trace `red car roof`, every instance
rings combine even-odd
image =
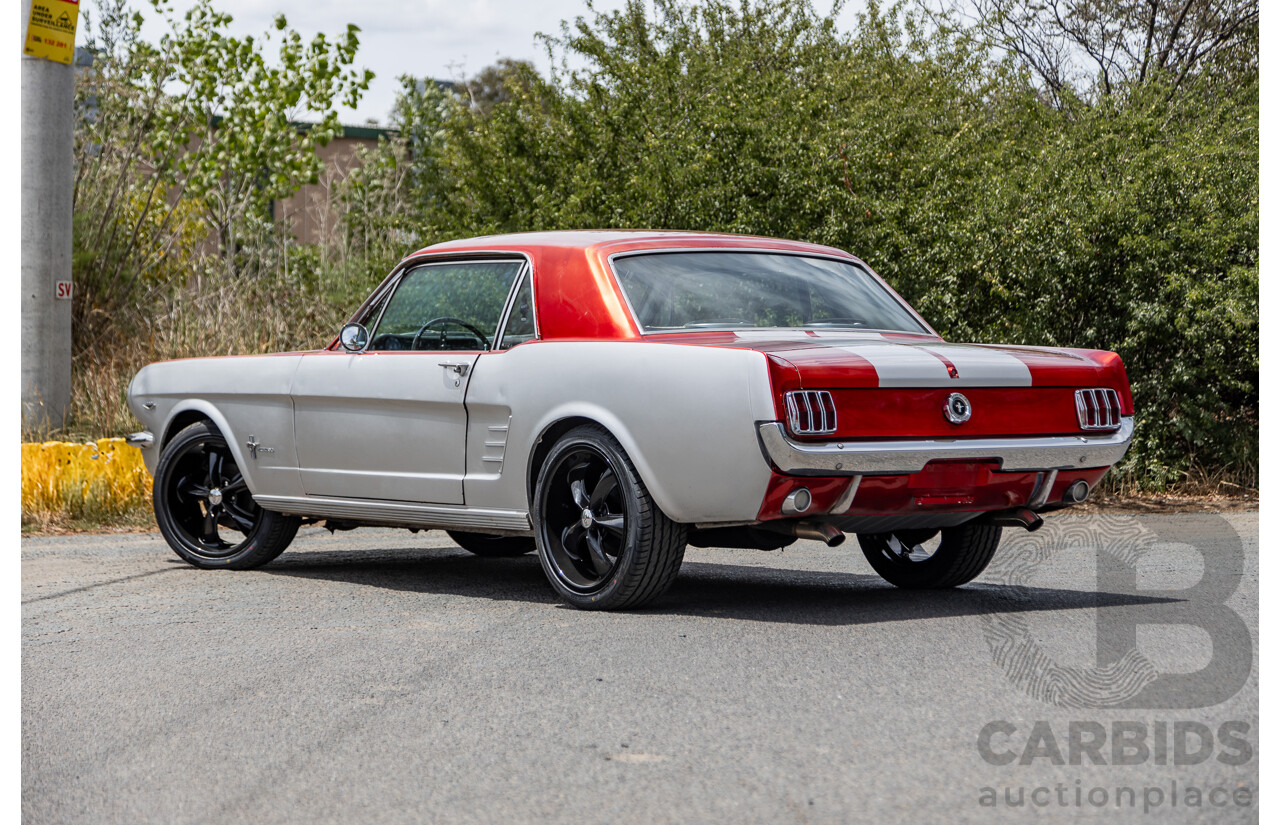
[[[532,254],[544,249],[596,249],[608,254],[639,249],[670,247],[746,247],[817,253],[853,258],[850,254],[842,250],[817,244],[750,235],[668,230],[568,230],[537,232],[514,233],[448,241],[427,247],[414,254],[483,251],[517,251]]]
[[[641,337],[608,264],[610,254],[648,249],[692,248],[747,248],[830,255],[859,260],[845,251],[816,244],[756,236],[698,232],[641,230],[572,230],[505,234],[450,241],[426,247],[410,257],[448,253],[512,252],[529,256],[533,264],[535,302],[539,335],[545,339],[623,340]]]

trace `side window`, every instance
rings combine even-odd
[[[502,311],[515,280],[524,265],[523,260],[424,264],[405,273],[386,304],[386,309],[371,336],[370,350],[379,351],[403,350],[484,350],[492,347]]]
[[[536,335],[531,282],[532,275],[527,273],[514,300],[500,344],[498,348],[504,350],[521,343],[534,339]]]

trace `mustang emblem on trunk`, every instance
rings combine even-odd
[[[944,416],[953,424],[963,424],[971,418],[972,406],[966,396],[958,392],[949,394],[943,408]]]

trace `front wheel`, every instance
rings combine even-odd
[[[903,530],[890,533],[858,534],[858,541],[868,561],[879,575],[895,586],[910,589],[936,589],[957,587],[974,579],[987,567],[1000,541],[1001,526],[971,523],[939,530]]]
[[[263,565],[277,557],[292,541],[300,523],[300,519],[261,509],[254,500],[222,434],[209,422],[198,422],[183,429],[165,446],[157,466],[153,486],[153,502],[158,525],[165,539],[179,556],[194,566],[213,569],[248,569]]]
[[[682,563],[688,528],[667,518],[653,501],[620,444],[602,427],[586,424],[567,433],[552,448],[540,470],[535,491],[535,530],[539,559],[552,586],[562,598],[577,608],[603,610],[631,608],[646,604],[664,593],[674,581]]]

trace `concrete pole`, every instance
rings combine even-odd
[[[21,54],[21,63],[21,285],[22,289],[21,364],[23,428],[28,434],[62,426],[69,407],[71,394],[71,300],[57,298],[57,282],[71,282],[72,224],[74,67]],[[20,0],[23,17],[20,29],[25,43],[31,0]]]

